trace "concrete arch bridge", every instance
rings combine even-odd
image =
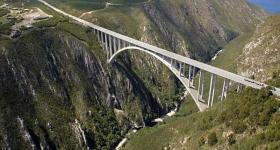
[[[216,92],[221,92],[219,97],[221,101],[225,99],[229,90],[231,83],[237,83],[237,90],[239,90],[245,86],[251,87],[256,89],[260,89],[268,86],[268,85],[224,70],[189,58],[166,50],[160,48],[137,40],[115,32],[101,27],[71,15],[63,11],[58,9],[53,6],[42,0],[37,0],[57,12],[76,21],[78,23],[86,27],[90,28],[96,33],[98,41],[99,41],[104,51],[106,52],[107,56],[108,63],[112,62],[117,56],[122,54],[122,52],[129,50],[136,50],[141,51],[150,55],[156,58],[160,61],[171,70],[174,74],[182,83],[195,102],[200,111],[203,111],[212,106],[214,102]],[[209,86],[209,90],[205,92],[205,75],[210,74],[210,83],[207,88],[207,90]],[[218,77],[223,80],[222,87],[222,91],[217,91],[216,85]],[[276,95],[280,96],[280,88],[273,88],[272,92]],[[195,76],[198,76],[198,83],[194,85]],[[207,96],[204,95],[207,92]]]

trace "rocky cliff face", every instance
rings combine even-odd
[[[237,36],[252,29],[257,24],[267,17],[267,13],[262,10],[251,5],[244,0],[216,0],[212,1],[194,0],[179,0],[175,1],[171,0],[157,0],[155,1],[147,2],[140,5],[124,6],[118,6],[118,8],[110,8],[88,14],[82,17],[83,18],[100,25],[114,30],[127,35],[130,33],[136,33],[129,35],[139,39],[145,32],[140,30],[143,26],[143,19],[151,27],[153,31],[156,31],[156,35],[154,39],[161,39],[160,43],[164,43],[166,49],[203,61],[209,61],[214,55],[220,49],[231,40]]]
[[[101,49],[97,43],[93,43],[94,47],[90,48],[87,44],[66,32],[56,29],[39,29],[26,34],[14,42],[10,41],[1,48],[0,77],[0,102],[1,106],[0,113],[1,117],[0,122],[0,143],[1,147],[15,149],[20,147],[28,149],[47,149],[74,148],[78,149],[83,148],[108,149],[113,147],[128,128],[135,126],[142,126],[150,120],[168,111],[168,108],[155,93],[151,93],[150,88],[158,88],[159,79],[154,79],[155,75],[148,76],[154,83],[144,83],[145,79],[140,79],[134,69],[131,69],[130,61],[118,61],[109,66],[106,62],[106,54]],[[140,66],[145,63],[139,63]]]
[[[141,52],[125,53],[111,64],[106,64],[106,55],[101,49],[95,38],[91,38],[90,42],[86,41],[75,34],[85,35],[88,31],[81,33],[76,28],[63,24],[49,28],[37,29],[33,31],[24,33],[19,39],[12,41],[1,37],[0,50],[0,147],[15,149],[19,148],[30,149],[112,149],[127,129],[136,126],[143,126],[152,119],[165,113],[172,108],[174,101],[178,100],[180,85],[168,69],[154,58]],[[91,15],[85,15],[84,18],[102,26],[169,50],[204,61],[209,60],[214,53],[238,34],[249,29],[266,16],[264,12],[254,8],[243,1],[201,1],[182,1],[154,1],[143,4],[114,8],[110,8],[96,12]],[[234,14],[235,9],[238,13]],[[50,21],[49,25],[54,23]]]
[[[243,53],[240,59],[240,63],[238,65],[238,72],[244,76],[253,77],[261,81],[265,81],[272,78],[273,72],[277,72],[280,67],[280,48],[279,44],[280,40],[280,14],[269,18],[263,23],[258,26],[255,32],[250,41],[244,48]]]
[[[245,0],[228,0],[224,1],[218,0],[211,1],[195,0],[180,0],[176,1],[168,0],[159,0],[153,3],[144,5],[144,9],[147,15],[157,26],[167,41],[169,41],[171,48],[180,51],[178,52],[187,50],[191,57],[205,61],[209,61],[209,59],[213,57],[214,53],[231,40],[243,32],[245,32],[262,20],[267,16],[263,10],[257,9],[250,5]],[[172,41],[181,41],[183,40],[169,33],[176,33],[182,37],[185,42],[181,42],[181,44],[175,43]],[[184,44],[186,48],[182,48]]]

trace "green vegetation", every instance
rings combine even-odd
[[[0,8],[0,17],[4,16],[10,12],[10,11],[6,9]]]
[[[25,124],[34,137],[44,145],[52,145],[62,149],[86,149],[85,145],[80,143],[77,139],[77,134],[73,130],[73,124],[77,118],[85,132],[88,147],[95,149],[113,149],[120,138],[130,126],[129,121],[141,123],[162,114],[162,109],[172,109],[174,104],[182,95],[182,90],[177,87],[176,79],[171,75],[167,68],[156,63],[154,59],[144,54],[138,52],[124,54],[119,61],[108,66],[105,55],[91,30],[77,25],[38,3],[33,3],[27,6],[39,6],[46,12],[55,16],[49,20],[36,23],[34,31],[28,32],[19,39],[4,46],[0,61],[1,69],[3,68],[5,78],[1,78],[0,87],[0,145],[2,145],[1,135],[5,135],[5,130],[10,131],[8,138],[13,142],[15,149],[19,147],[29,149],[19,133],[15,117],[19,116],[25,120]],[[233,91],[225,105],[219,104],[207,112],[199,114],[196,106],[189,96],[174,118],[170,118],[152,128],[145,128],[132,137],[126,148],[131,149],[160,149],[168,147],[184,147],[212,149],[228,142],[233,147],[258,147],[258,141],[254,146],[249,141],[247,145],[240,145],[241,137],[245,134],[244,140],[251,141],[247,137],[249,131],[254,137],[259,135],[249,124],[270,132],[267,136],[265,132],[259,137],[267,139],[269,148],[277,148],[279,134],[272,134],[278,131],[277,126],[270,126],[276,113],[271,107],[277,102],[270,104],[267,99],[275,100],[267,91],[258,99],[265,99],[254,106],[244,104],[245,102],[253,103],[253,95],[260,92],[248,88],[241,97]],[[167,17],[159,18],[147,15],[142,7],[110,7],[104,11],[98,11],[86,18],[102,26],[138,39],[144,39],[163,48],[170,49],[170,43],[183,42],[178,39],[183,35],[197,42],[197,47],[187,43],[192,49],[211,49],[211,53],[195,54],[205,60],[221,45],[225,44],[221,39],[216,43],[212,41],[212,37],[206,32],[197,31],[202,34],[199,40],[193,39],[196,34],[190,24],[201,25],[209,21],[204,18],[196,22],[194,17],[188,17],[191,12],[183,11],[185,18],[178,18],[184,22],[192,22],[181,26],[188,27],[178,29],[179,23]],[[85,11],[105,8],[105,2],[100,0],[91,1],[87,0],[76,1],[72,0],[63,0],[59,1],[49,0],[52,4],[75,15],[79,15]],[[30,94],[24,97],[18,92],[23,90],[20,82],[25,79],[35,88],[37,101]],[[123,114],[119,115],[122,120],[118,120],[111,107],[111,100],[108,96],[114,93],[120,102]],[[227,58],[217,60],[217,64],[225,65],[225,68],[231,68],[235,69],[234,65],[222,63],[228,59],[233,63],[240,52],[233,49]],[[144,0],[112,0],[108,2],[125,4],[143,2]],[[248,116],[248,107],[256,116],[260,115],[260,119],[254,123]],[[19,81],[14,79],[11,67],[15,68],[21,75]],[[247,113],[242,116],[236,116],[227,112],[228,110],[241,111]],[[236,35],[230,30],[224,27],[225,34],[229,34],[228,41]],[[235,133],[223,138],[222,130],[229,130]],[[185,6],[180,4],[174,8],[168,8],[172,10],[185,10]],[[162,28],[170,30],[171,35],[164,38]],[[160,22],[168,22],[166,27],[154,23],[158,18]],[[236,27],[242,24],[234,25],[236,31],[243,30]],[[8,58],[14,66],[7,65]],[[261,104],[265,104],[261,109],[255,109]],[[241,117],[247,122],[240,122]],[[230,19],[229,24],[236,21]],[[240,41],[232,45],[244,41],[240,37]],[[162,10],[168,10],[162,6]],[[168,43],[169,38],[173,39]],[[175,16],[171,12],[170,16]],[[26,71],[28,75],[24,75]]]
[[[6,21],[8,20],[4,17],[9,13],[9,10],[1,8],[0,9],[0,34],[9,35],[11,31],[10,29],[13,24],[14,24],[14,20]]]
[[[40,80],[39,83],[26,75],[25,78],[28,78],[28,85],[32,84],[36,92],[36,99],[30,95],[19,98],[8,94],[13,93],[20,95],[20,89],[12,87],[13,84],[6,84],[1,87],[1,97],[0,102],[2,107],[0,113],[6,118],[10,118],[7,123],[5,118],[3,127],[0,126],[0,130],[12,130],[8,127],[18,129],[17,122],[15,118],[19,113],[30,132],[34,133],[34,137],[39,141],[47,141],[51,143],[43,143],[43,145],[50,144],[56,147],[58,146],[63,149],[79,148],[86,146],[80,144],[73,129],[73,125],[76,118],[80,121],[82,129],[84,130],[89,147],[96,149],[112,149],[127,129],[129,125],[128,119],[135,120],[138,118],[142,122],[142,117],[147,121],[161,114],[161,108],[156,101],[151,101],[151,96],[149,90],[157,90],[153,84],[145,84],[149,81],[144,82],[135,75],[134,71],[139,69],[131,69],[127,67],[122,76],[131,75],[128,77],[134,87],[137,83],[137,90],[142,90],[143,95],[139,96],[130,91],[121,91],[128,89],[123,88],[127,82],[127,78],[121,79],[118,74],[118,81],[121,87],[117,89],[125,96],[123,101],[126,112],[130,112],[128,116],[124,115],[122,123],[117,121],[112,109],[108,107],[107,98],[108,94],[104,86],[107,82],[103,73],[108,72],[109,68],[106,61],[106,56],[96,41],[95,34],[87,28],[79,26],[60,16],[56,16],[49,20],[36,23],[34,30],[30,30],[14,41],[6,42],[9,44],[4,44],[1,38],[1,46],[5,48],[5,53],[1,53],[1,61],[0,65],[9,73],[9,82],[15,83],[12,72],[7,71],[12,66],[8,66],[6,58],[13,64],[16,71],[22,71],[26,69]],[[9,134],[9,139],[15,142],[13,147],[25,147],[26,144],[17,130],[15,130]],[[91,59],[94,64],[94,69],[88,71],[83,58]],[[142,73],[144,80],[151,80],[149,74]],[[163,92],[167,91],[164,81],[161,87]],[[113,79],[116,70],[110,70]],[[13,110],[13,114],[5,114],[9,110]],[[25,85],[20,79],[18,84]],[[178,97],[170,97],[175,101]],[[147,97],[141,97],[148,92]],[[28,111],[24,112],[25,108],[33,112]],[[0,132],[0,138],[4,135]],[[25,101],[26,105],[22,105]],[[155,84],[162,82],[158,81]]]
[[[9,23],[2,24],[0,21],[0,34],[2,34],[9,35],[11,31],[11,29],[10,29],[13,24]]]
[[[279,88],[280,86],[280,71],[275,71],[277,72],[273,72],[272,75],[272,79],[267,81],[267,84],[273,86],[274,86]]]
[[[215,132],[213,132],[209,134],[207,140],[208,138],[208,144],[211,146],[215,145],[218,141],[217,136]]]
[[[45,27],[43,23],[37,24],[43,29],[35,29],[23,35],[17,40],[13,42],[7,39],[7,43],[1,36],[1,46],[5,53],[1,53],[0,66],[6,71],[5,84],[2,77],[0,85],[0,115],[4,117],[1,119],[0,132],[0,145],[2,145],[2,137],[5,136],[6,132],[12,149],[16,149],[21,148],[26,149],[30,149],[19,131],[17,117],[24,119],[24,123],[31,135],[32,132],[32,139],[39,141],[44,147],[49,146],[65,149],[78,149],[85,148],[85,145],[80,143],[73,128],[76,119],[80,120],[81,126],[85,133],[89,147],[95,149],[112,149],[120,138],[121,132],[120,126],[116,119],[112,109],[109,109],[103,102],[105,98],[98,96],[94,97],[93,88],[87,73],[79,59],[72,53],[77,47],[91,58],[99,57],[106,64],[104,54],[99,51],[100,48],[96,41],[94,34],[86,31],[88,30],[62,20],[55,29],[51,29],[48,23]],[[9,58],[16,72],[25,70],[40,78],[40,84],[33,80],[25,73],[25,79],[29,78],[27,82],[28,88],[25,88],[23,81],[15,81],[14,77],[7,62]],[[29,94],[29,85],[32,85],[36,92],[36,98]],[[76,72],[72,77],[79,82],[69,81],[67,78],[69,72]],[[26,95],[22,95],[21,90],[28,92]],[[44,72],[43,78],[40,74],[40,71]],[[54,92],[49,88],[50,86],[56,90]],[[89,39],[91,44],[85,44]],[[54,58],[57,63],[53,65]],[[78,38],[86,42],[81,42]],[[52,70],[47,68],[52,66]],[[91,115],[87,115],[90,110]],[[58,77],[59,80],[53,79]]]
[[[125,149],[133,149],[137,150],[146,149],[161,149],[165,147],[178,148],[184,147],[190,149],[210,149],[214,148],[223,149],[256,149],[262,147],[270,149],[278,149],[280,142],[280,135],[279,137],[280,130],[279,126],[280,112],[280,101],[272,95],[269,89],[256,90],[249,88],[247,88],[240,93],[232,92],[231,93],[227,100],[222,103],[217,104],[212,108],[205,112],[192,114],[184,117],[179,116],[168,119],[164,124],[160,124],[152,128],[145,128],[134,135],[131,138],[125,147]],[[187,142],[181,142],[188,138]],[[159,140],[150,140],[148,139],[161,139]],[[206,141],[209,145],[205,145]]]

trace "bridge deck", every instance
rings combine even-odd
[[[184,85],[190,94],[201,111],[205,110],[209,106],[199,101],[198,100],[198,91],[195,89],[188,86],[189,81],[187,78],[180,76],[178,69],[173,68],[175,67],[170,66],[170,62],[166,61],[160,57],[162,56],[166,57],[172,60],[176,60],[178,62],[186,64],[207,72],[212,73],[212,75],[219,76],[231,81],[242,84],[242,85],[249,86],[256,89],[260,89],[269,86],[265,84],[239,75],[238,75],[216,67],[203,63],[181,55],[177,54],[149,44],[140,41],[126,36],[107,29],[101,27],[89,22],[69,14],[61,10],[56,8],[43,0],[37,0],[40,2],[49,7],[57,12],[74,20],[80,24],[84,26],[89,27],[93,29],[98,33],[98,38],[100,32],[110,36],[114,38],[114,40],[118,39],[128,43],[129,45],[133,45],[139,49],[137,50],[144,50],[149,53],[161,60],[178,78]],[[280,88],[275,88],[271,91],[276,95],[280,96]]]

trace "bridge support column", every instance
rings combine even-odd
[[[173,59],[171,59],[170,62],[171,67],[173,70]]]
[[[194,81],[195,75],[196,71],[195,73],[196,69],[193,65],[192,72],[192,82],[191,83],[193,87],[194,85]]]
[[[198,93],[198,98],[197,96],[198,101],[202,101],[203,99],[204,85],[204,75],[202,71],[203,70],[200,70],[199,77]]]
[[[105,48],[107,55],[107,60],[109,60],[110,59],[108,47],[108,43],[107,34],[106,33],[104,34],[105,38]]]
[[[189,74],[188,79],[189,77],[189,84],[188,82],[189,89],[191,86],[191,84],[192,80],[191,82],[192,78],[191,75],[192,77],[192,67],[193,66],[189,65]]]
[[[111,58],[113,54],[112,45],[112,36],[110,35],[108,35],[109,37],[108,36],[109,40],[109,46],[110,56]]]
[[[237,92],[241,92],[242,88],[243,90],[243,85],[239,83],[238,82]]]
[[[98,29],[96,33],[98,42],[100,42],[100,31]]]
[[[173,69],[174,67],[176,71],[177,69],[177,61],[175,60],[173,60]]]
[[[224,79],[223,87],[222,91],[221,100],[222,102],[227,96],[227,94],[229,86],[229,80],[228,79]]]
[[[180,64],[179,73],[180,77],[184,76],[183,69],[183,65],[184,65],[181,61]]]
[[[115,53],[117,48],[116,41],[116,37],[113,37],[113,55]]]
[[[96,29],[92,29],[95,34],[97,34],[97,30]]]
[[[208,103],[208,107],[211,107],[213,104],[214,97],[215,95],[215,91],[216,79],[216,75],[212,73],[211,75],[211,79],[209,92]]]
[[[181,77],[185,77],[185,65],[182,61],[180,64],[180,75]]]
[[[186,67],[185,63],[181,64],[183,65],[182,71],[183,73],[183,77],[186,77]]]
[[[99,32],[101,33],[101,42],[100,40],[102,47],[103,51],[104,49],[104,33],[103,32]]]
[[[118,50],[122,49],[121,48],[121,39],[118,39]]]

